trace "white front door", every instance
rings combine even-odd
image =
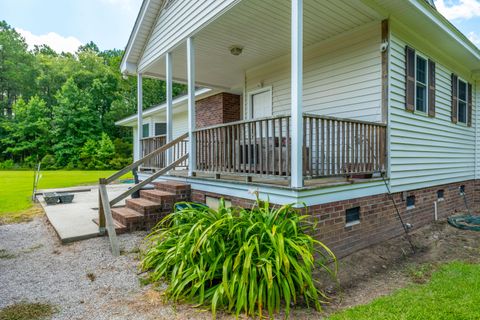
[[[255,119],[261,118],[268,117],[272,116],[272,97],[271,90],[267,90],[251,94],[251,109],[250,118]]]

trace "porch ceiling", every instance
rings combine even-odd
[[[253,67],[290,53],[290,1],[266,0],[243,0],[222,16],[202,29],[195,37],[196,41],[196,80],[199,85],[214,87],[240,93],[243,85],[245,71]],[[304,0],[304,47],[308,46],[333,37],[373,21],[382,19],[377,13],[359,1]],[[173,51],[173,76],[176,81],[184,82],[186,78],[186,47],[184,43]],[[141,72],[147,75],[163,78],[165,74],[165,61],[163,57]],[[243,46],[243,53],[238,56],[232,56],[229,48],[233,45]]]

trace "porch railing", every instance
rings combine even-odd
[[[144,138],[141,140],[142,148],[142,157],[145,157],[166,144],[166,135],[160,135],[152,137]],[[167,163],[167,153],[159,153],[152,157],[147,159],[144,163],[142,167],[145,168],[164,168]],[[173,145],[170,151],[168,151],[172,153],[172,158],[176,159],[180,158],[187,153],[187,149],[188,139],[180,140],[177,144]],[[189,166],[187,161],[176,167],[185,167]]]
[[[305,114],[303,118],[304,120],[304,176],[311,177],[337,176],[342,175],[371,173],[376,172],[383,172],[385,168],[386,147],[386,125],[378,123],[356,120],[345,119],[309,114]]]
[[[291,129],[290,116],[278,116],[273,117],[234,122],[195,130],[196,146],[196,170],[205,172],[250,175],[259,175],[290,178],[291,148]],[[304,148],[302,153],[304,177],[311,178],[369,173],[385,170],[385,142],[386,128],[385,124],[308,114],[304,114]]]
[[[221,173],[233,173],[280,176],[289,176],[290,172],[290,135],[290,116],[279,116],[275,117],[234,122],[200,129],[195,131],[196,145],[196,167],[198,171]]]
[[[144,166],[147,162],[160,155],[166,158],[166,153],[175,150],[181,150],[181,145],[186,145],[188,134],[186,133],[154,150],[140,159],[120,170],[107,178],[103,178],[99,179],[99,215],[98,220],[100,235],[107,231],[109,236],[113,255],[117,256],[120,254],[118,242],[116,236],[115,228],[111,211],[111,207],[139,190],[152,182],[161,176],[174,169],[187,163],[188,159],[188,153],[178,154],[173,153],[171,162],[162,167],[159,167],[157,171],[144,180],[130,188],[121,194],[110,200],[107,191],[107,186],[128,172],[133,170],[137,170],[140,166]]]

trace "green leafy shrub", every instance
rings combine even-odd
[[[127,166],[133,162],[132,158],[115,158],[111,160],[109,164],[111,169],[119,170]]]
[[[317,310],[321,310],[321,302],[328,298],[315,284],[312,274],[315,268],[322,268],[335,277],[336,273],[336,260],[334,255],[325,245],[309,236],[306,231],[313,226],[308,221],[306,215],[302,215],[290,205],[273,208],[266,202],[257,201],[257,205],[250,210],[239,208],[226,208],[223,199],[218,210],[197,208],[190,205],[165,217],[147,238],[149,242],[142,261],[143,270],[150,270],[151,281],[167,280],[166,295],[174,301],[185,300],[201,304],[210,304],[214,318],[218,308],[234,311],[238,315],[242,312],[250,316],[259,315],[266,309],[270,316],[279,311],[283,302],[288,317],[291,303],[296,304],[301,300],[308,305],[313,304]],[[327,267],[330,260],[334,260],[334,270]]]
[[[41,168],[44,169],[48,170],[49,169],[56,169],[55,165],[56,163],[56,161],[53,155],[48,154],[44,156],[41,161]]]
[[[9,160],[6,160],[2,162],[0,162],[0,169],[13,169],[15,166],[15,164],[13,160],[11,159],[7,159]]]

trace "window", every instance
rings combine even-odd
[[[142,130],[143,128],[142,134],[142,138],[146,138],[150,136],[149,131],[149,124],[147,123],[148,124],[143,124]]]
[[[444,191],[445,190],[441,189],[437,191],[437,200],[444,200]]]
[[[345,211],[346,217],[346,226],[357,224],[360,222],[360,207],[356,207],[348,209]]]
[[[413,195],[409,196],[407,196],[406,202],[406,206],[408,210],[409,209],[415,208],[415,196]]]
[[[459,189],[460,195],[464,195],[465,193],[465,185],[461,185]]]
[[[422,112],[427,112],[427,60],[417,55],[416,58],[416,92],[415,90],[416,95],[415,110]]]
[[[459,79],[458,82],[458,122],[467,124],[467,89],[468,91],[466,82],[463,81]]]
[[[166,123],[155,123],[155,134],[156,136],[161,135],[165,135],[166,133],[166,127],[167,127]]]

